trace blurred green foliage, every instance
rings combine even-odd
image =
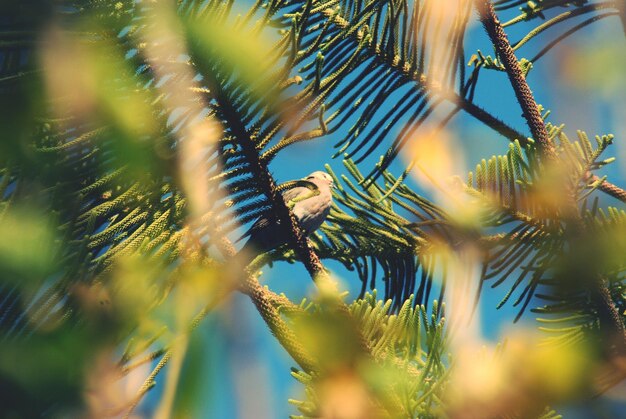
[[[0,5],[0,407],[3,417],[74,416],[106,417],[132,415],[159,381],[158,399],[139,412],[160,417],[190,417],[208,390],[202,371],[221,360],[209,359],[196,328],[207,315],[216,323],[236,290],[247,294],[274,336],[294,360],[293,377],[303,385],[303,400],[290,400],[304,417],[472,417],[559,417],[548,405],[589,398],[623,380],[623,337],[606,325],[623,328],[626,301],[624,287],[625,192],[597,176],[614,159],[605,157],[613,136],[568,138],[563,127],[543,119],[558,157],[558,164],[548,161],[532,140],[474,103],[479,75],[508,70],[493,59],[470,59],[471,71],[466,68],[465,40],[474,4],[463,0],[444,5],[431,1],[294,0],[247,3],[210,1],[29,0]],[[276,185],[268,165],[295,143],[336,137],[326,156],[344,158],[343,172],[326,167],[336,182],[335,202],[327,224],[310,238],[314,255],[341,262],[362,284],[361,295],[348,302],[311,252],[307,264],[319,292],[299,305],[259,284],[257,268],[276,259],[293,261],[298,253],[288,245],[273,250],[247,267],[239,266],[230,237],[248,222],[282,213],[281,191],[299,182]],[[540,312],[544,339],[524,334],[512,337],[491,356],[476,356],[486,344],[478,332],[474,311],[488,282],[509,286],[500,303]],[[566,29],[557,41],[593,22],[569,23],[572,16],[600,20],[624,12],[615,3],[542,1],[530,4],[503,25],[524,28],[517,50],[549,28]],[[443,127],[461,109],[511,142],[508,152],[482,160],[464,181],[447,178],[458,170],[458,151]],[[587,76],[574,71],[565,73],[570,83],[596,93]],[[401,152],[409,163],[398,177],[387,170]],[[611,61],[619,52],[593,49],[581,55]],[[609,87],[620,84],[618,64],[605,64],[611,72]],[[505,15],[520,2],[496,1],[497,10]],[[525,63],[529,69],[555,44],[544,39],[547,47]],[[617,198],[620,207],[608,205],[600,193]],[[381,159],[368,169],[369,158],[382,149]],[[426,197],[416,191],[415,182],[434,196]]]

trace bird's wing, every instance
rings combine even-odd
[[[255,221],[255,222],[242,236],[238,238],[235,242],[236,243],[247,237],[251,236],[254,232],[259,231],[267,227],[272,223],[268,217],[264,216]],[[288,204],[291,201],[297,198],[306,194],[311,194],[314,192],[310,189],[305,187],[294,187],[283,192],[282,196],[284,201]],[[278,223],[275,220],[274,223]]]
[[[237,243],[243,239],[250,236],[256,231],[262,230],[264,228],[268,227],[270,224],[270,220],[266,217],[262,217],[258,219],[257,219],[253,225],[242,235],[237,239],[236,238],[235,243]]]
[[[283,199],[287,204],[291,201],[305,194],[313,192],[311,190],[305,187],[295,187],[291,189],[289,189],[283,193]]]
[[[330,187],[327,183],[318,181],[314,178],[313,181],[318,189],[318,193],[308,198],[299,201],[293,206],[293,211],[300,223],[300,226],[309,234],[314,231],[317,230],[324,221],[329,212],[332,201],[332,195],[330,191]]]

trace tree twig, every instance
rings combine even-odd
[[[623,189],[605,180],[599,185],[598,189],[620,201],[626,203],[626,190]],[[596,175],[592,175],[589,180],[593,183],[601,179]]]

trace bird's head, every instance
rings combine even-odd
[[[334,183],[333,179],[328,173],[321,171],[315,171],[303,179],[306,180],[315,180],[320,181],[327,184],[332,188],[334,188]]]

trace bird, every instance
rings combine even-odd
[[[287,205],[293,204],[291,209],[304,233],[308,236],[319,228],[326,219],[330,211],[332,203],[332,190],[334,186],[333,178],[324,171],[316,171],[301,180],[313,183],[317,188],[317,192],[305,187],[296,187],[289,189],[283,193],[282,197]],[[272,250],[288,242],[290,233],[287,229],[281,226],[281,221],[271,215],[266,215],[256,220],[249,230],[240,237],[237,242],[249,236],[246,243],[238,253],[238,260],[245,265],[259,254]]]

